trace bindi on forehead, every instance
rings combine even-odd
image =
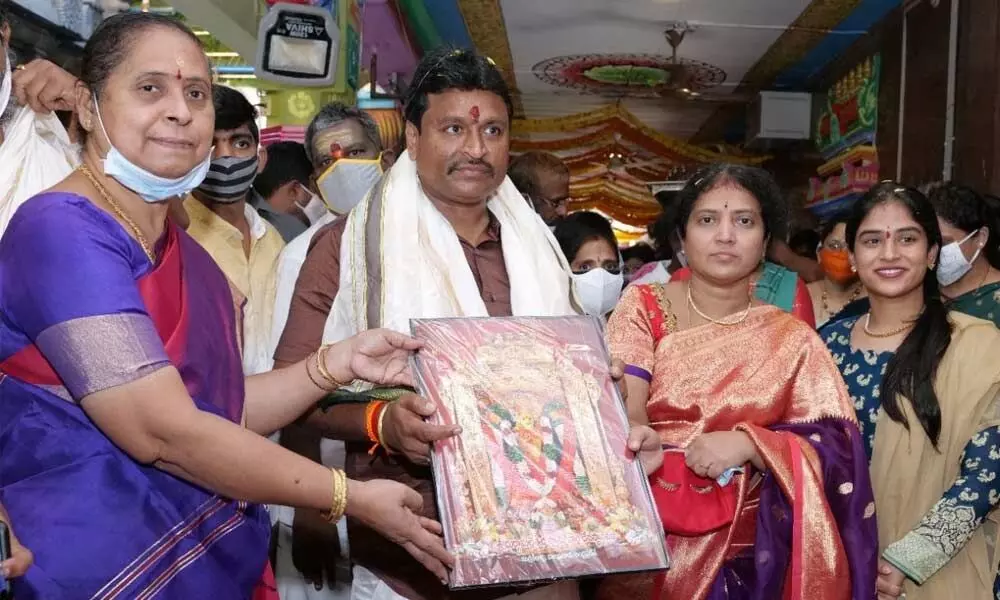
[[[474,123],[478,123],[480,118],[480,110],[478,105],[473,105],[470,109],[469,113],[470,117]]]

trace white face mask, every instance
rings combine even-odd
[[[324,201],[331,211],[339,215],[346,214],[362,201],[367,193],[383,174],[380,157],[375,159],[339,159],[325,172],[317,180],[317,185]]]
[[[303,188],[309,193],[310,199],[304,206],[296,202],[296,206],[303,212],[311,225],[316,223],[325,215],[329,212],[329,208],[320,197],[303,186]]]
[[[109,145],[109,151],[103,161],[105,175],[114,178],[122,185],[135,193],[148,203],[156,203],[166,201],[174,197],[183,196],[198,187],[207,175],[212,163],[212,154],[211,150],[202,162],[180,177],[176,178],[167,178],[156,175],[131,162],[119,152],[110,139],[104,126],[97,100],[96,93],[93,97],[96,116],[102,131]]]
[[[941,286],[946,287],[958,281],[971,270],[972,264],[980,255],[982,248],[977,249],[971,260],[967,260],[960,246],[977,234],[978,230],[971,233],[960,241],[955,241],[943,246],[940,252],[937,278]]]
[[[602,268],[596,268],[585,273],[572,275],[575,288],[578,297],[585,312],[589,315],[602,317],[614,309],[620,297],[624,283],[623,274],[613,274]]]

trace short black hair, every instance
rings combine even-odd
[[[645,243],[640,242],[630,247],[626,248],[621,251],[623,261],[627,261],[632,259],[636,259],[640,260],[644,263],[650,263],[656,260],[655,252],[651,246]]]
[[[606,218],[595,212],[587,211],[574,212],[559,220],[555,226],[554,235],[568,261],[572,263],[583,244],[595,239],[601,239],[609,243],[611,247],[617,250],[618,246],[611,224]]]
[[[948,182],[929,185],[926,194],[938,217],[958,229],[970,234],[984,228],[988,229],[988,240],[983,249],[983,253],[990,265],[1000,269],[1000,215],[994,199],[980,194],[971,188],[960,184]]]
[[[256,143],[260,143],[260,135],[256,120],[258,116],[258,111],[242,93],[230,87],[219,84],[213,84],[213,103],[215,111],[215,131],[228,131],[236,129],[244,125],[248,127]]]
[[[146,30],[158,27],[171,29],[185,35],[201,48],[201,42],[186,25],[172,16],[151,12],[127,12],[113,15],[102,21],[95,29],[83,48],[80,80],[96,95],[100,95],[112,72],[122,63],[132,47],[135,40]],[[206,55],[206,67],[209,60]]]
[[[756,199],[760,206],[764,227],[765,236],[784,241],[787,233],[789,212],[777,182],[769,172],[761,168],[735,164],[715,163],[697,170],[677,196],[677,213],[675,222],[682,238],[686,236],[687,222],[697,200],[704,194],[723,185],[732,185],[743,189]]]
[[[788,245],[796,254],[806,257],[814,257],[818,248],[825,239],[825,235],[821,237],[820,233],[813,229],[801,229],[792,233],[789,238]]]
[[[673,260],[675,253],[681,248],[674,248],[673,242],[677,228],[678,207],[677,202],[678,191],[664,191],[656,192],[655,197],[662,208],[661,213],[653,223],[647,227],[647,231],[654,244],[658,260]]]
[[[497,95],[502,98],[507,108],[508,117],[513,116],[513,105],[509,87],[493,61],[472,50],[443,46],[425,54],[416,69],[404,96],[404,117],[406,121],[412,123],[420,130],[422,118],[428,108],[428,95],[442,93],[449,90],[460,90],[464,91],[483,90]]]
[[[570,177],[570,171],[566,164],[558,157],[547,152],[537,151],[529,151],[514,157],[511,161],[508,168],[508,175],[518,191],[536,199],[539,193],[539,175],[546,170],[554,174],[561,174]]]
[[[9,14],[6,0],[0,0],[0,27],[1,27],[9,22]]]
[[[256,177],[253,183],[254,189],[263,197],[267,199],[279,188],[289,182],[296,181],[305,186],[309,186],[312,167],[303,145],[297,142],[285,141],[275,143],[267,147],[267,161],[264,168]]]

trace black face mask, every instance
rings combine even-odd
[[[243,198],[248,191],[257,173],[258,161],[258,155],[254,153],[253,157],[243,158],[227,156],[213,160],[209,171],[201,185],[197,188],[200,193],[218,203],[233,203]]]

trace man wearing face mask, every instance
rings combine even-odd
[[[275,226],[286,242],[290,242],[305,231],[311,225],[303,209],[308,206],[314,195],[310,189],[312,168],[302,143],[287,141],[272,144],[267,147],[267,161],[263,169],[254,180],[252,203],[264,219]]]
[[[313,168],[313,178],[320,196],[328,209],[338,215],[346,214],[380,176],[382,170],[390,165],[392,157],[383,147],[377,126],[371,116],[357,108],[338,103],[331,103],[324,106],[308,125],[305,136],[305,149]],[[306,211],[312,224],[319,220]],[[342,168],[351,165],[348,169]]]
[[[270,370],[269,343],[275,292],[275,270],[284,242],[276,229],[264,220],[248,202],[252,182],[266,159],[266,153],[259,149],[259,131],[255,122],[256,110],[240,92],[226,86],[214,85],[215,129],[211,165],[203,181],[184,202],[184,208],[190,220],[187,231],[215,260],[232,284],[246,299],[243,313],[243,362],[245,374],[250,375]]]
[[[312,185],[323,197],[309,189],[309,200],[298,204],[311,224],[307,230],[289,243],[282,252],[278,262],[275,306],[272,321],[270,355],[275,357],[278,366],[285,364],[283,358],[303,345],[301,340],[318,340],[322,332],[322,323],[332,303],[329,282],[339,280],[339,258],[321,253],[311,254],[309,250],[334,234],[338,219],[355,207],[382,175],[382,169],[391,159],[390,153],[384,152],[377,126],[369,114],[338,102],[323,107],[307,127],[304,148],[310,162]],[[338,600],[350,596],[350,565],[346,555],[347,531],[345,521],[331,527],[316,512],[279,507],[271,511],[275,519],[286,526],[277,529],[277,577],[279,592],[286,600]],[[281,431],[282,446],[330,467],[344,468],[344,442],[321,438],[315,429],[293,425]],[[314,322],[302,317],[306,314],[316,315]]]
[[[570,173],[568,168],[561,159],[550,153],[535,151],[530,151],[517,156],[512,160],[508,169],[508,175],[515,186],[524,196],[547,225],[554,227],[557,221],[567,214],[567,206],[570,195],[569,187]]]

